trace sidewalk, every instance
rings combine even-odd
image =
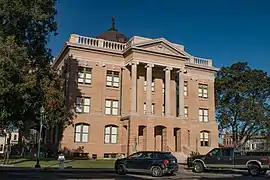
[[[8,172],[17,171],[32,171],[49,172],[60,172],[58,171],[67,172],[96,172],[111,173],[116,171],[112,168],[74,168],[68,167],[64,169],[61,169],[53,167],[44,167],[39,168],[29,167],[13,167],[1,166],[0,164],[0,171],[10,171]]]

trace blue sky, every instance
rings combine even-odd
[[[247,61],[252,68],[262,69],[270,73],[270,0],[166,0],[168,1],[161,0],[137,0],[135,1],[129,0],[61,0],[57,5],[58,14],[56,18],[58,23],[58,35],[51,38],[49,46],[52,50],[53,55],[56,56],[61,49],[71,33],[94,37],[107,30],[111,27],[111,17],[115,16],[117,29],[130,37],[134,35],[153,38],[163,37],[172,42],[181,44],[185,46],[186,51],[195,56],[212,59],[215,66],[219,67],[226,66],[238,61]]]

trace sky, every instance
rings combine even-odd
[[[184,45],[186,51],[193,56],[212,59],[214,66],[220,68],[224,66],[229,66],[233,63],[238,62],[248,62],[250,67],[263,70],[270,74],[270,0],[161,0],[95,0],[60,0],[56,7],[58,11],[56,18],[58,25],[58,35],[50,38],[49,46],[52,50],[54,57],[58,54],[72,33],[91,37],[95,37],[101,33],[108,30],[111,26],[111,22],[112,16],[115,16],[117,29],[129,37],[135,36],[139,36],[151,38],[157,38],[162,37],[172,42]]]

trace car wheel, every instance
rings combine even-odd
[[[195,162],[193,167],[192,171],[196,173],[200,173],[204,171],[204,167],[202,163],[200,162]]]
[[[154,177],[161,177],[163,174],[161,167],[157,166],[153,166],[151,169],[151,175]]]
[[[267,172],[267,170],[266,169],[262,169],[260,173],[261,175],[265,175]]]
[[[127,173],[126,169],[124,164],[118,164],[115,169],[117,174],[122,174],[123,175]]]
[[[251,164],[248,169],[249,174],[253,176],[257,176],[260,175],[261,171],[259,165],[253,164]]]

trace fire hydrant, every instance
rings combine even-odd
[[[58,157],[59,165],[59,169],[64,169],[65,166],[64,161],[65,163],[65,158],[64,154],[60,153]]]

